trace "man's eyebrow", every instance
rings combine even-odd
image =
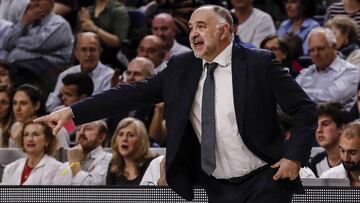
[[[205,21],[197,21],[193,24],[195,25],[202,24],[206,25]],[[188,26],[192,25],[190,21],[188,24]]]

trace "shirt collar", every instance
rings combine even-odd
[[[94,159],[100,156],[104,151],[103,147],[101,145],[97,147],[90,152],[87,156],[88,158],[92,158]]]
[[[305,19],[302,24],[301,27],[304,28],[311,26],[312,20],[310,19]]]
[[[340,59],[341,60],[339,56],[336,56],[335,58],[328,67],[329,68],[327,68],[324,70],[319,72],[328,72],[330,69],[335,71],[337,72],[341,71],[341,66],[340,61],[341,63]],[[314,71],[318,72],[316,66],[313,67],[315,67]]]
[[[102,64],[99,60],[96,66],[92,71],[88,72],[88,74],[92,76],[93,75],[99,75],[101,71],[100,68],[101,65],[102,67]],[[83,70],[80,65],[80,70],[83,71]]]
[[[215,58],[212,62],[214,62],[218,63],[218,67],[224,67],[228,66],[231,62],[232,52],[233,42],[230,42],[228,46],[221,52]],[[202,63],[204,68],[205,63],[209,62],[207,61],[204,59],[203,58]]]
[[[330,68],[336,71],[337,72],[339,72],[341,68],[340,60],[341,60],[339,56],[336,56],[336,57],[329,66],[329,68]]]

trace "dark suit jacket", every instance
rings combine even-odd
[[[306,164],[310,153],[310,143],[314,134],[316,123],[315,105],[304,92],[292,77],[282,67],[279,62],[275,61],[272,53],[260,50],[251,50],[234,44],[232,55],[233,92],[237,123],[240,134],[246,145],[251,151],[263,160],[269,163],[274,163],[284,157]],[[193,198],[193,188],[197,182],[197,174],[200,169],[200,146],[189,119],[194,97],[202,71],[202,60],[194,57],[193,53],[186,53],[171,58],[166,69],[154,77],[142,82],[120,86],[71,106],[75,117],[75,123],[82,123],[112,115],[150,103],[165,102],[165,116],[168,134],[166,160],[167,181],[170,187],[181,196],[189,200]],[[284,145],[282,133],[280,129],[276,111],[277,104],[296,121],[291,129],[292,136],[287,146]]]

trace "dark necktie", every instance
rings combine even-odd
[[[204,84],[203,88],[202,105],[202,113],[201,128],[202,132],[201,137],[201,165],[202,169],[206,174],[210,176],[216,168],[215,147],[215,90],[214,71],[218,64],[216,63],[206,63],[205,66],[207,69],[207,75]]]

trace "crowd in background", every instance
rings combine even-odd
[[[314,102],[318,103],[318,126],[314,136],[313,147],[321,147],[325,150],[309,161],[309,165],[302,168],[300,172],[301,178],[348,178],[352,186],[360,186],[360,124],[353,120],[359,119],[360,105],[360,50],[359,46],[360,32],[360,0],[354,0],[162,0],[15,0],[0,0],[0,148],[20,148],[26,156],[4,166],[1,184],[20,185],[68,185],[166,185],[164,156],[151,153],[150,147],[166,147],[166,121],[164,117],[164,104],[145,106],[139,109],[130,109],[117,116],[77,126],[72,122],[67,123],[55,137],[46,125],[31,122],[35,118],[122,84],[142,81],[164,70],[169,59],[176,55],[190,51],[188,36],[188,20],[195,8],[207,4],[215,4],[228,8],[233,15],[234,27],[234,43],[252,49],[260,48],[273,52],[275,57],[298,83]],[[292,135],[288,129],[295,121],[279,110],[279,120],[284,130],[284,142]],[[62,163],[51,156],[61,149],[67,149],[67,163]]]

